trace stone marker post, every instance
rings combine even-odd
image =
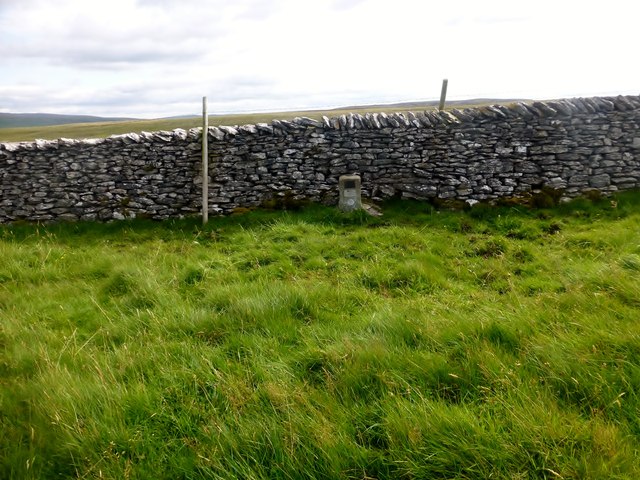
[[[362,209],[361,194],[361,179],[359,175],[344,175],[339,177],[339,209],[344,212],[350,212]]]

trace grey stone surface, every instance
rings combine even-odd
[[[496,200],[502,196],[524,195],[543,186],[560,189],[566,199],[596,188],[604,193],[640,187],[640,97],[587,98],[485,107],[447,112],[427,111],[403,114],[368,113],[344,115],[319,121],[303,117],[251,125],[209,128],[210,212],[224,215],[239,207],[253,207],[283,195],[331,204],[338,204],[338,179],[343,175],[360,174],[364,196],[379,200],[387,197],[460,199],[468,203]],[[168,132],[142,132],[97,139],[0,143],[0,221],[106,220],[145,217],[160,219],[198,214],[201,198],[201,128]]]
[[[350,212],[362,209],[361,192],[361,177],[358,175],[343,175],[338,178],[339,198],[338,206],[342,212]]]

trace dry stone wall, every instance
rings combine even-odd
[[[237,208],[258,206],[282,198],[337,203],[339,175],[356,173],[362,177],[363,196],[378,200],[394,196],[421,199],[453,199],[471,203],[509,197],[526,196],[546,186],[572,198],[592,189],[607,193],[640,187],[640,96],[620,96],[573,99],[484,107],[446,112],[429,111],[404,114],[354,114],[318,121],[306,118],[263,124],[209,128],[210,213],[228,213]],[[0,144],[0,221],[108,220],[142,216],[158,219],[197,214],[201,203],[201,129],[120,135],[104,139],[42,141]]]

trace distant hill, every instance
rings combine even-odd
[[[41,113],[0,113],[0,128],[40,127],[73,124],[131,121],[140,120],[135,118],[117,117],[101,117],[85,115],[65,115]],[[309,113],[324,111],[328,112],[343,111],[356,111],[376,109],[391,109],[395,108],[401,110],[434,108],[440,103],[436,100],[431,101],[414,101],[385,104],[357,105],[327,109],[310,110]],[[465,107],[498,103],[502,104],[528,100],[510,99],[472,99],[470,100],[454,100],[446,102],[447,108]],[[200,118],[193,115],[179,115],[155,120],[178,120]],[[274,118],[279,114],[275,113]],[[215,117],[220,115],[210,115]]]
[[[0,128],[30,127],[60,125],[82,123],[89,123],[108,122],[134,120],[133,118],[116,117],[102,117],[83,115],[66,115],[39,113],[4,113],[0,112]]]
[[[428,101],[414,101],[385,104],[357,105],[342,107],[337,107],[328,111],[339,110],[362,110],[384,108],[395,108],[403,110],[410,109],[425,109],[439,106],[439,100],[432,100]],[[457,108],[461,107],[466,108],[480,105],[501,104],[506,104],[520,101],[527,102],[532,101],[525,99],[504,99],[478,98],[477,99],[459,100],[446,100],[446,108]]]

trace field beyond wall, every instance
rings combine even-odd
[[[341,215],[331,208],[311,206],[296,212],[256,212],[214,219],[204,228],[195,220],[0,226],[0,478],[106,478],[117,479],[274,478],[629,479],[640,477],[640,192],[634,191],[601,200],[579,200],[551,209],[476,206],[464,212],[439,211],[428,203],[392,202],[383,206],[384,216]]]
[[[126,134],[133,132],[154,131],[197,128],[202,126],[202,118],[198,116],[159,119],[114,121],[103,122],[77,123],[56,125],[0,128],[0,142],[34,141],[38,139],[45,139],[52,140],[62,138],[82,139],[87,138],[105,138],[111,135]],[[309,117],[321,121],[323,115],[334,116],[346,115],[356,112],[384,113],[405,112],[418,109],[426,109],[435,110],[436,102],[411,102],[406,104],[361,106],[347,107],[328,110],[314,110],[283,112],[245,113],[237,114],[209,115],[208,122],[210,126],[255,124],[261,122],[270,122],[275,119],[286,120],[292,120],[296,117]],[[483,99],[449,102],[446,109],[457,108],[469,108],[497,104],[510,104],[515,100]]]

